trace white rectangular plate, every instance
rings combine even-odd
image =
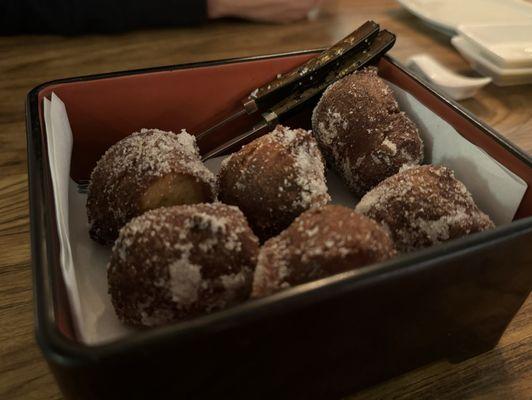
[[[462,25],[458,27],[459,33],[477,45],[481,54],[498,66],[502,68],[532,68],[532,20],[528,23],[468,25]]]
[[[450,36],[456,33],[459,25],[465,25],[503,23],[532,22],[532,3],[522,0],[397,0],[400,4],[410,12],[415,15],[434,28]]]
[[[501,68],[482,55],[474,44],[467,39],[461,36],[454,36],[451,41],[454,47],[459,51],[462,56],[468,60],[473,68],[482,75],[490,76],[495,84],[501,86],[505,86],[532,83],[532,68]]]

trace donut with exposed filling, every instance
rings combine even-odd
[[[143,129],[130,135],[111,146],[101,158],[92,172],[87,196],[87,211],[90,228],[90,236],[99,243],[108,245],[113,243],[117,236],[120,228],[132,218],[148,210],[170,205],[210,202],[215,200],[216,177],[202,164],[194,136],[183,130],[180,134],[153,129]]]

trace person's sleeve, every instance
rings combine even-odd
[[[139,28],[198,24],[206,20],[206,0],[0,0],[0,33],[5,34],[32,33],[55,33],[67,35],[83,33],[94,33],[119,32]]]

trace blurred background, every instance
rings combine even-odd
[[[319,48],[331,45],[370,18],[397,35],[397,42],[389,54],[406,65],[413,55],[427,54],[448,71],[475,78],[488,74],[475,71],[472,60],[462,56],[450,39],[460,34],[458,27],[466,15],[481,16],[497,24],[509,24],[508,19],[497,7],[516,17],[515,24],[526,27],[509,38],[527,44],[520,35],[531,27],[530,0],[464,0],[460,2],[440,0],[322,0],[106,0],[47,0],[0,0],[0,184],[0,247],[10,250],[0,261],[0,399],[60,399],[61,395],[34,341],[33,332],[28,210],[24,103],[27,92],[38,84],[59,78],[157,66]],[[358,394],[351,399],[411,398],[424,399],[490,398],[495,399],[532,398],[532,369],[530,354],[532,346],[532,302],[528,299],[495,350],[456,365],[441,361]],[[492,82],[480,88],[470,98],[459,100],[463,106],[529,153],[532,149],[532,84],[496,85]],[[496,73],[516,74],[512,67],[496,65]],[[529,66],[522,64],[516,69],[526,70]],[[506,28],[501,28],[503,33],[511,32]]]

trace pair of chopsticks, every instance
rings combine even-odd
[[[250,129],[202,155],[202,159],[206,160],[220,155],[229,149],[264,132],[273,128],[276,124],[285,120],[296,113],[304,105],[309,101],[322,93],[329,85],[363,67],[376,61],[395,44],[395,35],[386,30],[381,30],[378,24],[373,21],[367,21],[352,33],[334,45],[295,69],[271,81],[265,85],[257,89],[248,97],[243,100],[241,109],[198,135],[196,140],[200,143],[221,127],[243,115],[261,112],[262,119]]]

